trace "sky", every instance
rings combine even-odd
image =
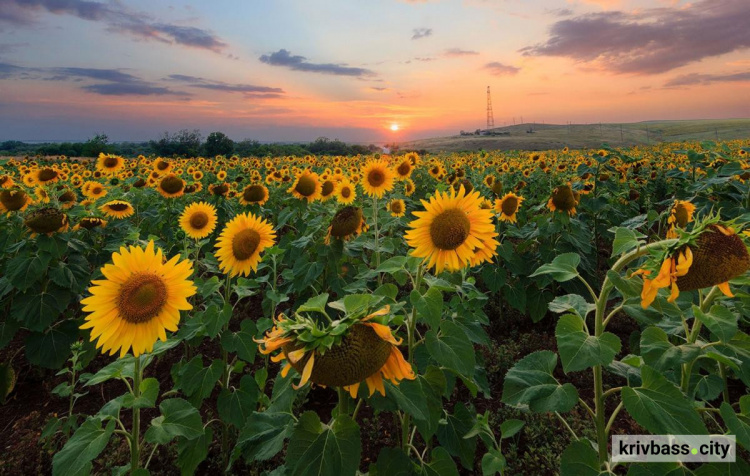
[[[750,117],[750,0],[218,0],[208,1],[166,0],[0,0],[0,140],[82,140],[104,132],[114,141],[155,139],[167,131],[198,128],[205,134],[221,130],[234,140],[309,141],[322,136],[355,142],[398,141],[451,134],[486,127],[487,86],[491,88],[495,126],[516,122],[583,123]]]

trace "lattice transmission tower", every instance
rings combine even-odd
[[[494,116],[492,106],[491,96],[490,89],[490,85],[487,88],[487,129],[494,128]]]

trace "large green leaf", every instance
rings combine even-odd
[[[53,462],[53,475],[58,476],[85,476],[91,473],[92,461],[102,452],[109,442],[111,436],[115,429],[117,423],[111,419],[103,429],[101,418],[89,417],[76,431],[61,450],[54,455]]]
[[[700,346],[695,344],[685,344],[676,346],[671,343],[665,331],[660,328],[654,326],[650,326],[643,331],[640,341],[641,353],[645,363],[657,370],[662,371],[670,369],[678,368],[681,364],[689,362],[697,358],[701,351]]]
[[[242,377],[239,388],[227,389],[222,389],[217,402],[217,406],[220,418],[225,422],[229,423],[240,429],[244,427],[247,419],[257,406],[257,402],[260,391],[256,382],[252,375],[247,374]]]
[[[43,255],[36,255],[32,256],[19,256],[9,261],[7,265],[7,277],[13,286],[22,292],[24,292],[43,277],[49,263],[49,256]]]
[[[725,307],[720,305],[715,305],[706,313],[702,312],[699,307],[694,305],[693,310],[694,316],[701,322],[715,335],[724,343],[730,342],[733,337],[737,334],[738,328],[738,316]]]
[[[532,277],[549,274],[555,281],[562,282],[568,281],[575,278],[578,274],[577,268],[580,263],[581,257],[576,253],[565,253],[555,257],[553,261],[538,268],[530,277]]]
[[[438,426],[437,436],[441,446],[443,447],[452,455],[460,458],[462,465],[468,470],[472,469],[476,448],[476,435],[465,438],[474,425],[475,421],[475,414],[469,411],[463,403],[456,403],[453,414],[448,414],[445,419],[445,423]]]
[[[726,402],[722,402],[720,409],[720,413],[730,433],[736,435],[737,442],[746,449],[750,449],[750,416],[741,414],[736,414],[730,405]]]
[[[292,433],[294,429],[294,421],[290,413],[263,413],[253,412],[246,422],[240,433],[234,452],[234,459],[240,454],[249,462],[258,460],[262,461],[270,459],[283,449],[284,442]]]
[[[209,367],[203,367],[203,360],[202,355],[198,355],[180,369],[177,381],[177,386],[189,397],[193,397],[195,404],[210,396],[216,384],[221,377],[223,372],[224,366],[223,361],[215,359]]]
[[[60,317],[72,300],[72,295],[69,291],[59,288],[54,285],[49,285],[46,290],[42,291],[35,289],[15,297],[11,309],[11,314],[13,318],[21,322],[23,326],[33,331],[41,332],[47,330],[53,322]]]
[[[654,434],[669,434],[682,435],[687,434],[698,435],[707,434],[705,425],[689,401],[675,385],[650,366],[644,365],[641,369],[642,387],[623,387],[622,392],[624,406],[630,415],[642,426]]]
[[[615,235],[611,257],[615,257],[628,252],[643,243],[642,239],[646,236],[629,228],[622,227],[618,227],[614,229]]]
[[[551,312],[562,313],[573,312],[582,318],[585,318],[588,313],[594,310],[596,306],[586,301],[585,297],[575,294],[570,294],[556,297],[553,301],[549,303],[548,307]]]
[[[28,335],[25,341],[25,351],[27,359],[33,364],[39,366],[52,369],[59,368],[64,364],[70,354],[70,346],[78,337],[79,328],[74,321],[67,321],[50,329],[46,332],[34,333]]]
[[[490,448],[488,452],[484,454],[481,462],[482,472],[483,476],[492,476],[496,474],[502,474],[507,464],[506,459],[500,451],[494,448]]]
[[[226,332],[222,334],[221,341],[223,348],[229,352],[235,352],[239,358],[249,363],[254,361],[258,346],[253,340],[257,331],[255,324],[251,319],[244,319],[241,323],[240,332]]]
[[[316,413],[309,411],[302,414],[297,423],[292,437],[288,445],[286,463],[290,476],[346,476],[355,474],[359,467],[361,452],[361,443],[358,424],[347,415],[339,415],[331,426],[322,424]]]
[[[591,442],[586,439],[574,440],[569,444],[562,454],[560,462],[560,476],[597,476],[601,474],[599,460],[597,452],[592,446]]]
[[[465,332],[457,325],[451,321],[445,320],[440,325],[440,335],[434,330],[429,331],[425,337],[426,346],[431,356],[439,363],[448,369],[466,376],[472,376],[474,373],[475,361],[475,352],[473,347]]]
[[[430,328],[435,329],[439,327],[441,320],[443,308],[443,295],[437,288],[431,287],[426,291],[424,295],[420,294],[418,290],[413,290],[410,295],[410,299],[411,303],[417,311],[418,319],[422,319],[429,324]]]
[[[537,412],[544,412],[553,411],[566,412],[572,409],[578,402],[578,394],[576,389],[570,382],[562,385],[554,378],[552,374],[557,364],[557,355],[550,351],[537,351],[525,357],[516,363],[507,373],[504,381],[502,402],[513,405],[528,405],[530,410]]]
[[[409,457],[399,448],[383,447],[379,453],[375,467],[370,469],[370,475],[375,476],[412,476],[417,474],[417,467]]]
[[[438,447],[432,450],[430,461],[422,467],[422,474],[425,476],[458,476],[459,474],[455,463],[448,452],[443,447]]]
[[[140,388],[140,395],[136,400],[131,393],[127,393],[124,397],[123,402],[123,406],[127,408],[150,408],[154,407],[159,393],[159,383],[157,379],[153,378],[148,378],[141,381],[139,388]]]
[[[154,418],[144,436],[145,440],[151,443],[166,444],[176,437],[181,437],[190,440],[200,437],[204,432],[202,421],[198,410],[187,401],[179,398],[163,400],[159,406],[161,412],[161,416]]]
[[[213,436],[213,430],[209,427],[207,427],[204,434],[197,438],[190,440],[180,437],[177,442],[177,464],[180,469],[182,476],[189,476],[194,475],[199,464],[206,459]]]
[[[588,334],[584,329],[583,320],[579,316],[572,314],[566,314],[560,318],[556,327],[556,336],[561,360],[565,373],[583,370],[596,365],[607,365],[612,362],[615,356],[621,349],[620,339],[612,333],[604,332],[601,336],[597,337]]]

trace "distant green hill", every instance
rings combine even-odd
[[[750,119],[727,119],[723,120],[651,121],[635,123],[578,124],[566,125],[544,124],[523,124],[492,129],[492,131],[507,133],[509,135],[493,136],[458,135],[447,137],[426,139],[400,143],[401,150],[424,150],[430,152],[452,152],[482,150],[549,150],[562,148],[567,146],[573,149],[586,148],[596,148],[604,144],[617,147],[691,140],[719,140],[750,139]],[[526,132],[533,129],[533,133]]]

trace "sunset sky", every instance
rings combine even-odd
[[[114,140],[146,140],[185,128],[224,132],[235,140],[306,141],[321,136],[351,141],[407,140],[485,127],[486,86],[491,86],[496,126],[520,120],[553,123],[629,122],[645,120],[750,117],[750,6],[748,0],[263,0],[168,1],[0,0],[0,140],[83,140],[101,131]]]

